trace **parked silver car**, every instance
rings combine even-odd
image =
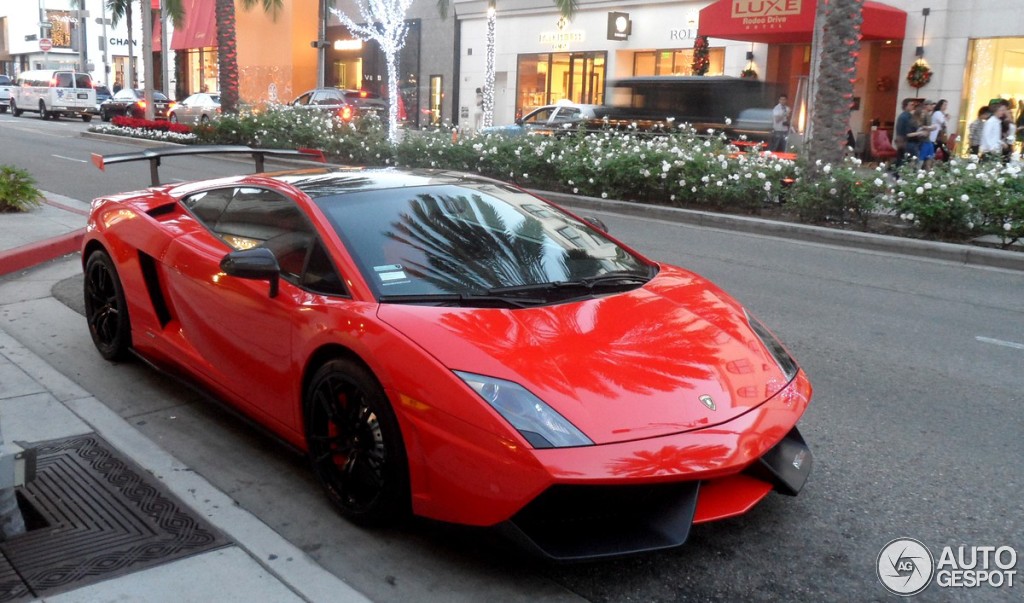
[[[221,114],[221,105],[219,91],[209,93],[197,93],[190,96],[176,106],[170,111],[169,118],[172,123],[194,124],[199,123],[207,123],[211,118]]]
[[[598,105],[561,102],[553,105],[547,105],[537,108],[516,120],[514,124],[484,128],[480,132],[500,134],[510,136],[518,136],[526,134],[540,134],[551,135],[573,130],[578,124],[599,118],[596,112]]]

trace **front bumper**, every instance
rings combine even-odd
[[[499,528],[509,538],[536,555],[558,561],[570,561],[608,557],[671,548],[684,544],[693,524],[745,513],[772,490],[795,496],[804,485],[812,467],[812,454],[795,426],[786,437],[741,473],[714,479],[672,482],[660,484],[599,486],[558,484],[549,488]]]

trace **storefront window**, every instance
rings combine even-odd
[[[966,126],[976,118],[978,110],[995,99],[1005,99],[1009,101],[1012,117],[1016,120],[1021,120],[1024,109],[1024,38],[996,38],[971,40],[969,44],[967,85],[961,111],[961,115],[957,116],[961,135],[966,131]]]
[[[638,76],[673,75],[681,75],[685,76],[694,75],[692,70],[693,56],[693,49],[667,49],[662,50],[635,52],[634,61],[633,75]],[[706,75],[724,75],[725,48],[709,48],[709,69]]]
[[[430,125],[437,125],[441,123],[441,119],[443,96],[443,77],[440,75],[432,75],[430,78],[429,95],[430,93],[429,108],[429,121]]]
[[[192,94],[202,92],[215,92],[219,90],[219,74],[217,50],[214,46],[208,48],[192,49],[187,51],[186,66],[186,94]]]
[[[46,18],[50,25],[49,36],[52,42],[53,48],[72,48],[77,24],[77,18],[73,16],[70,11],[62,11],[46,10]]]
[[[604,95],[606,68],[606,52],[592,52],[570,53],[562,53],[525,54],[518,57],[518,75],[516,105],[516,114],[517,118],[537,107],[566,100],[576,103],[591,104],[601,104],[604,100]]]

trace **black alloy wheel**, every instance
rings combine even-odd
[[[109,255],[104,250],[96,250],[90,254],[85,267],[84,290],[85,313],[93,342],[100,354],[107,360],[122,360],[127,357],[131,346],[131,334],[129,317],[124,293],[115,267]]]
[[[405,450],[397,420],[382,388],[370,371],[355,361],[339,358],[328,362],[318,369],[309,384],[305,399],[306,435],[312,468],[331,501],[345,517],[359,525],[374,526],[400,521],[409,514],[409,485]]]

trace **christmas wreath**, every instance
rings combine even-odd
[[[916,61],[911,67],[907,75],[907,80],[913,88],[918,89],[928,84],[933,74],[927,64],[922,61]]]
[[[748,67],[741,72],[740,75],[741,78],[752,79],[757,79],[758,75],[757,71],[754,68]]]
[[[709,47],[708,37],[703,35],[699,35],[695,38],[693,49],[692,72],[696,75],[705,75],[710,68]]]

